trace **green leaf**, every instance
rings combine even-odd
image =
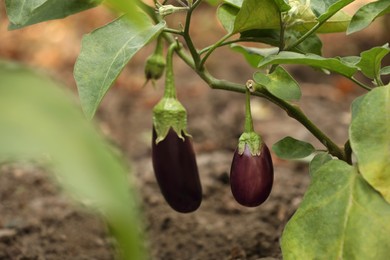
[[[298,140],[288,136],[282,139],[273,145],[272,148],[273,152],[279,157],[283,159],[298,159],[306,157],[313,153],[315,149],[311,144],[303,141]]]
[[[154,26],[144,14],[143,19],[150,24],[146,27],[140,27],[124,17],[118,19],[102,27],[83,37],[81,52],[75,65],[74,76],[77,84],[81,102],[84,112],[88,118],[92,118],[102,99],[122,70],[135,53],[160,33],[165,26],[165,21]]]
[[[234,26],[233,33],[241,32],[253,29],[272,29],[280,27],[280,13],[278,7],[273,0],[264,0],[260,1],[256,0],[244,0],[235,20]]]
[[[387,42],[386,44],[380,47],[375,47],[369,50],[365,51],[361,53],[361,58],[360,62],[355,65],[361,70],[364,75],[372,79],[378,78],[380,74],[381,64],[382,59],[390,52],[389,44]]]
[[[276,54],[277,53],[279,49],[275,47],[273,48],[262,48],[248,47],[237,44],[232,44],[230,45],[231,49],[244,55],[244,56],[247,61],[252,67],[257,68],[257,65],[263,58],[272,54]]]
[[[386,66],[386,67],[381,68],[380,73],[380,75],[389,75],[390,73],[390,66]]]
[[[57,19],[66,17],[72,14],[80,12],[90,8],[94,7],[99,4],[102,0],[30,0],[5,0],[6,8],[9,20],[10,20],[9,28],[10,30],[22,28],[26,26],[49,20]]]
[[[239,11],[239,9],[229,4],[222,4],[217,10],[217,15],[220,22],[227,32],[232,33],[234,28],[234,24],[236,16]]]
[[[256,72],[254,75],[254,81],[259,84],[265,87],[269,92],[275,96],[284,100],[299,100],[301,96],[301,91],[299,85],[289,73],[281,67],[279,65],[275,70],[275,71],[270,74],[265,74],[261,72]]]
[[[314,13],[318,18],[318,22],[322,22],[328,19],[334,15],[338,12],[344,7],[354,1],[355,0],[324,0],[326,1],[320,0],[311,0],[311,7]]]
[[[356,73],[357,68],[351,64],[344,62],[338,58],[326,58],[313,54],[302,54],[291,52],[283,51],[276,55],[272,55],[267,57],[262,61],[258,65],[258,67],[263,67],[267,65],[274,64],[300,64],[307,65],[333,71],[345,76],[350,77]]]
[[[55,83],[40,75],[14,64],[0,62],[0,160],[32,160],[40,162],[52,172],[63,188],[72,196],[103,214],[109,224],[110,230],[117,240],[123,254],[123,259],[145,259],[143,247],[139,232],[141,223],[135,196],[129,188],[128,179],[128,169],[118,154],[92,126],[87,122],[77,106],[71,100],[67,93]]]
[[[252,30],[241,32],[241,39],[250,39],[251,41],[265,43],[273,46],[280,47],[280,34],[278,30],[274,29],[263,29],[261,30]],[[300,44],[292,49],[292,51],[300,53],[313,53],[321,56],[322,43],[317,35],[313,34]],[[290,45],[303,35],[301,31],[289,30],[285,32],[284,37],[285,45]]]
[[[333,160],[328,162],[312,174],[312,180],[300,206],[286,226],[282,236],[281,245],[284,260],[297,259],[387,259],[390,248],[390,221],[390,206],[378,193],[373,190],[357,172],[355,168],[340,160]]]
[[[328,154],[330,153],[325,152],[321,152],[321,153],[316,154],[309,164],[309,171],[311,176],[323,165],[329,161],[332,160],[332,156]]]
[[[371,185],[382,194],[385,199],[390,203],[390,85],[383,87],[378,87],[367,93],[361,101],[350,126],[349,135],[352,149],[356,156],[360,173],[367,181]]]
[[[358,31],[362,30],[367,27],[377,18],[383,15],[390,13],[390,2],[387,0],[381,0],[373,2],[367,4],[363,6],[356,12],[352,18],[348,28],[347,30],[347,34],[351,34]]]

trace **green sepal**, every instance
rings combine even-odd
[[[178,137],[184,140],[183,132],[185,136],[191,136],[186,132],[187,122],[187,113],[183,105],[175,98],[169,98],[163,97],[160,101],[153,109],[153,125],[155,129],[157,136],[156,140],[156,144],[165,139],[168,133],[170,128],[171,128],[177,133]]]
[[[259,156],[261,153],[261,149],[263,145],[263,141],[261,136],[252,130],[251,132],[245,132],[240,136],[239,141],[238,148],[238,152],[241,156],[242,155],[245,149],[245,145],[249,145],[248,146],[252,155],[253,156]]]

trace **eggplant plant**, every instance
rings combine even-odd
[[[389,42],[347,57],[323,57],[320,33],[343,33],[350,34],[363,30],[378,18],[390,13],[390,0],[371,1],[362,5],[352,16],[342,11],[354,0],[185,0],[146,3],[140,0],[77,1],[31,0],[27,5],[25,0],[5,0],[11,30],[52,19],[57,19],[105,3],[122,13],[112,22],[84,36],[81,51],[74,68],[74,74],[83,110],[88,119],[92,119],[103,98],[125,66],[138,51],[152,41],[156,41],[159,64],[148,59],[146,73],[147,79],[158,80],[163,72],[162,53],[169,45],[166,80],[168,93],[154,111],[155,117],[153,135],[153,162],[155,173],[163,195],[169,204],[179,212],[191,212],[199,207],[201,200],[201,186],[192,146],[185,128],[187,118],[184,108],[172,92],[172,55],[178,55],[210,88],[241,93],[266,100],[278,106],[310,132],[323,146],[315,148],[312,144],[287,136],[271,146],[273,153],[283,159],[299,159],[311,156],[310,169],[311,183],[298,209],[286,225],[280,242],[284,259],[387,259],[390,248],[389,234],[390,226],[390,84],[383,79],[390,73],[390,66],[382,66],[382,59],[390,53]],[[288,71],[287,64],[313,67],[325,73],[337,74],[352,82],[354,86],[365,92],[351,104],[351,121],[348,132],[348,139],[341,144],[325,133],[311,120],[299,106],[301,95],[300,85]],[[248,206],[257,206],[266,200],[272,188],[273,172],[272,160],[265,142],[253,129],[246,127],[233,158],[230,178],[233,195],[239,203]],[[208,59],[218,48],[226,48],[244,57],[255,72],[246,83],[232,82],[214,77],[208,70]],[[192,22],[192,16],[201,5],[211,4],[217,18],[227,33],[217,41],[204,48],[197,46],[191,31],[191,26],[203,26]],[[168,23],[165,18],[180,13],[186,13],[182,25]],[[174,168],[169,169],[165,160],[173,162]]]

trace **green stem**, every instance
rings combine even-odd
[[[245,119],[245,126],[244,130],[247,134],[248,133],[254,132],[252,116],[251,115],[250,97],[251,95],[249,90],[247,88],[246,90],[246,102]]]
[[[163,31],[167,33],[170,33],[179,35],[183,36],[183,32],[182,31],[170,28],[164,28]]]
[[[162,57],[163,53],[163,47],[164,43],[163,38],[161,35],[157,38],[157,42],[156,47],[154,53],[155,54],[161,55]]]
[[[345,77],[349,79],[362,88],[366,90],[371,91],[372,89],[372,88],[359,81],[353,77]]]
[[[331,16],[326,19],[322,20],[324,21],[319,22],[308,31],[302,36],[289,46],[284,49],[287,51],[288,51],[296,47],[301,43],[307,38],[317,31]]]
[[[376,74],[375,81],[378,87],[379,86],[384,86],[384,84],[380,76],[380,74],[378,74],[377,76]]]
[[[191,21],[192,13],[195,9],[200,3],[201,1],[199,0],[197,1],[196,1],[188,11],[187,13],[185,25],[183,35],[183,37],[186,43],[196,67],[198,70],[200,67],[200,61],[201,63],[200,57],[197,51],[189,34],[190,27]]]
[[[166,62],[167,60],[167,65],[165,79],[165,83],[164,98],[172,98],[176,99],[176,90],[174,81],[173,68],[173,55],[174,51],[178,48],[178,42],[174,42],[170,44],[167,55]]]
[[[222,45],[225,40],[232,36],[232,33],[230,33],[224,36],[209,49],[201,61],[199,67],[198,67],[200,70],[203,69],[205,63],[208,58],[215,49]]]

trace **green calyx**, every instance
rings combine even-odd
[[[175,98],[169,98],[163,97],[160,101],[153,109],[153,124],[157,135],[156,144],[165,139],[171,127],[176,132],[178,137],[184,140],[184,136],[182,134],[189,136],[186,131],[187,121],[187,114],[185,109],[181,103]]]
[[[248,146],[253,157],[254,156],[259,156],[261,152],[262,144],[263,146],[263,141],[260,135],[253,131],[251,132],[245,132],[240,136],[239,141],[238,148],[238,152],[241,156],[243,153],[245,149],[245,145],[249,145]]]
[[[187,114],[185,109],[181,103],[177,100],[173,74],[173,66],[172,57],[174,52],[179,46],[176,42],[169,47],[167,57],[167,68],[165,77],[165,89],[163,98],[160,101],[153,109],[153,124],[157,135],[156,144],[161,141],[165,139],[171,127],[176,132],[178,137],[184,140],[183,132],[185,136],[189,136],[186,131],[187,123]]]
[[[239,141],[238,148],[238,152],[241,156],[243,153],[245,149],[245,145],[248,145],[250,151],[253,156],[258,156],[261,152],[261,148],[263,144],[263,141],[260,135],[255,132],[253,126],[253,122],[251,114],[250,99],[250,90],[251,86],[247,83],[246,96],[246,101],[245,120],[245,124],[244,133],[240,136]]]

